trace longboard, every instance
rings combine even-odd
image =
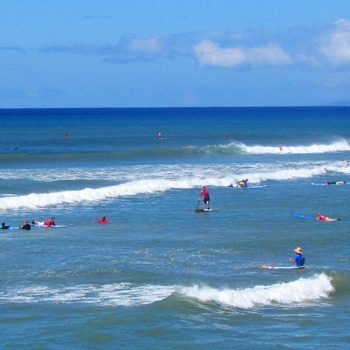
[[[349,183],[340,183],[334,184],[318,183],[311,183],[311,185],[318,186],[330,186],[335,185],[337,186],[346,185]]]
[[[213,209],[209,208],[211,209],[196,209],[195,212],[209,212],[215,210]]]
[[[68,225],[58,225],[48,226],[41,224],[31,224],[31,226],[39,227],[54,228],[60,228],[70,226]]]
[[[284,269],[288,270],[293,269],[303,269],[306,267],[304,266],[287,266],[289,267],[281,266],[273,266],[263,265],[262,268],[269,269]]]
[[[310,220],[316,220],[316,218],[312,217],[299,214],[292,212],[290,214],[298,218]]]
[[[250,189],[263,188],[267,187],[267,185],[250,185],[246,187],[238,186],[235,187],[237,188]]]

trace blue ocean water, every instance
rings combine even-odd
[[[3,349],[120,349],[183,349],[320,348],[345,349],[349,343],[349,242],[350,214],[348,208],[350,185],[313,186],[326,181],[350,181],[349,152],[350,128],[348,107],[295,108],[180,108],[138,109],[58,109],[0,110],[2,133],[0,141],[0,213],[2,221],[16,229],[25,220],[43,221],[55,216],[57,224],[68,225],[61,228],[33,227],[31,231],[0,230],[0,269],[1,343]],[[290,266],[289,258],[300,245],[303,249],[307,264],[304,270],[266,270],[261,265]],[[199,197],[202,185],[210,191],[212,212],[194,212],[201,204]],[[314,217],[319,213],[342,220],[334,222],[302,219],[292,216],[291,212]],[[249,179],[248,185],[268,185],[263,188],[240,189],[235,187],[240,179]],[[92,223],[103,215],[112,222],[105,225]],[[164,138],[156,139],[160,130]]]

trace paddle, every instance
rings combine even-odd
[[[199,198],[197,205],[197,207],[195,211],[198,212],[199,211],[203,211],[200,209],[198,209],[200,201],[200,200]]]

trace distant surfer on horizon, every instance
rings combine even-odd
[[[66,142],[68,139],[68,133],[66,131],[64,135]]]
[[[280,143],[279,148],[280,152],[283,152],[283,147],[282,143]]]
[[[209,191],[206,189],[207,188],[203,186],[202,189],[201,196],[200,194],[199,201],[203,196],[204,198],[202,203],[202,207],[204,210],[204,205],[206,204],[208,208],[209,211],[210,201]]]
[[[157,139],[162,139],[162,132],[161,131],[159,132],[158,133]]]
[[[324,216],[319,213],[317,215],[317,219],[316,217],[317,220],[326,221],[337,221],[340,219],[336,218],[330,218],[326,216]]]
[[[293,263],[295,263],[297,267],[305,266],[304,265],[305,261],[305,257],[302,254],[302,249],[303,248],[299,247],[294,250],[294,251],[296,254],[294,258],[290,258],[289,260]]]

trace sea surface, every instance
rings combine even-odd
[[[33,109],[0,110],[1,133],[0,144],[0,220],[15,229],[0,230],[0,349],[350,349],[350,234],[349,185],[312,186],[330,181],[350,181],[350,166],[342,160],[350,159],[350,107],[294,108]],[[261,265],[292,266],[290,260],[296,247],[302,247],[306,262],[305,270],[262,269]],[[33,227],[30,231],[16,229],[26,220],[44,221],[53,217],[60,228]],[[212,212],[196,212],[202,205],[199,199],[202,186],[208,187]],[[320,213],[341,221],[327,222],[297,218],[291,212],[313,217]],[[240,179],[249,179],[248,185],[268,185],[263,188],[235,188]],[[110,220],[111,224],[95,224],[103,216]],[[156,139],[160,131],[164,138]]]

